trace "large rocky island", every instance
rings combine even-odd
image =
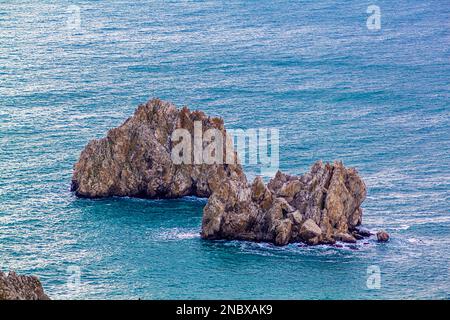
[[[172,136],[176,129],[187,129],[194,137],[195,123],[200,121],[203,134],[209,129],[218,129],[224,141],[228,141],[223,119],[210,117],[199,111],[191,111],[187,108],[177,109],[173,104],[155,99],[139,106],[133,115],[120,126],[110,130],[105,138],[91,141],[82,152],[79,161],[75,164],[72,182],[72,190],[77,196],[92,198],[118,196],[149,198],[177,198],[185,196],[208,197],[208,202],[204,209],[201,233],[203,239],[232,239],[270,242],[280,246],[295,242],[303,242],[308,244],[333,243],[337,241],[353,242],[371,233],[359,227],[362,221],[361,205],[366,196],[366,186],[355,169],[347,168],[340,162],[328,163],[316,162],[308,173],[298,177],[279,172],[266,185],[260,177],[249,183],[239,162],[229,163],[175,163],[171,156],[175,146]],[[222,157],[238,159],[236,151],[228,149],[225,142]]]

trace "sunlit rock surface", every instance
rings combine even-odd
[[[0,271],[0,300],[49,300],[49,297],[45,294],[41,283],[37,277],[33,276],[18,275],[14,272],[10,272],[6,274]]]

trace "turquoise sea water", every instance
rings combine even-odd
[[[150,299],[187,298],[306,299],[421,298],[448,299],[450,295],[449,265],[450,251],[450,122],[449,83],[450,6],[447,1],[264,1],[144,1],[130,4],[126,1],[0,1],[0,269],[39,275],[48,294],[54,299],[137,298]],[[346,165],[357,167],[368,187],[368,197],[364,204],[364,225],[375,230],[385,228],[393,238],[385,245],[372,240],[340,248],[321,246],[307,248],[295,245],[279,248],[266,244],[202,241],[198,235],[204,201],[192,198],[169,201],[153,201],[130,199],[83,200],[75,198],[69,191],[72,167],[88,140],[100,137],[131,115],[137,105],[151,97],[157,97],[223,117],[228,128],[271,127],[280,129],[280,169],[293,174],[304,173],[315,160],[343,160]],[[375,31],[366,29],[367,7],[373,3],[381,8],[381,30]],[[381,272],[381,289],[367,288],[367,267],[378,266]],[[80,28],[67,28],[71,4],[80,7]],[[80,270],[80,286],[71,286],[74,271]],[[254,177],[257,168],[247,167],[248,177]]]

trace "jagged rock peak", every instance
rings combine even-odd
[[[72,183],[72,189],[77,196],[94,198],[98,197],[121,196],[152,198],[175,198],[187,196],[209,197],[214,189],[221,180],[234,180],[246,184],[246,178],[239,164],[215,164],[195,163],[195,159],[190,158],[191,164],[175,164],[172,160],[171,155],[174,144],[171,138],[176,129],[185,129],[194,136],[195,122],[202,126],[199,130],[203,133],[212,128],[217,129],[225,138],[226,134],[222,118],[209,118],[201,111],[191,111],[186,107],[179,110],[172,104],[156,99],[152,99],[147,103],[139,106],[133,115],[120,126],[110,130],[105,138],[98,140],[93,140],[86,146],[74,168]],[[225,143],[223,149],[224,157],[227,157]],[[233,150],[233,154],[227,156],[236,156]]]

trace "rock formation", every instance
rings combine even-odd
[[[309,244],[332,243],[336,241],[353,242],[368,234],[357,227],[361,224],[362,213],[361,204],[366,196],[366,186],[354,169],[345,168],[341,162],[330,164],[316,162],[307,174],[300,176],[292,176],[280,172],[266,185],[260,177],[256,177],[252,184],[248,183],[240,164],[213,163],[174,164],[171,155],[175,145],[171,138],[176,129],[186,129],[194,136],[194,122],[200,122],[203,133],[212,128],[218,129],[224,141],[228,141],[222,118],[210,118],[200,111],[191,111],[185,107],[179,111],[173,104],[154,99],[139,106],[132,117],[119,127],[109,131],[105,138],[91,141],[82,152],[79,161],[75,164],[71,190],[79,197],[99,197],[124,196],[150,198],[176,198],[186,196],[209,197],[204,210],[201,234],[204,239],[234,239],[270,242],[280,245],[301,241]],[[234,150],[230,151],[224,142],[223,157],[238,157]]]
[[[255,178],[251,186],[235,188],[234,184],[223,183],[218,191],[211,195],[204,210],[202,229],[202,238],[215,239],[236,239],[272,242],[278,245],[283,245],[293,242],[304,242],[308,244],[331,243],[337,241],[356,242],[355,235],[359,235],[356,227],[361,223],[362,213],[360,206],[366,195],[366,187],[354,169],[346,169],[339,161],[332,164],[324,164],[320,162],[316,162],[309,173],[302,176],[291,176],[279,172],[266,186],[260,177]]]
[[[9,272],[8,275],[0,271],[0,300],[49,300],[49,297],[45,294],[41,284],[38,278],[34,276],[30,276],[18,275],[14,272]]]
[[[191,112],[187,107],[180,110],[168,103],[153,99],[146,104],[139,106],[134,115],[119,127],[109,131],[106,138],[89,142],[75,167],[72,182],[72,189],[77,196],[93,198],[116,196],[124,196],[150,198],[176,198],[187,196],[209,197],[213,190],[220,189],[220,184],[224,181],[246,185],[246,178],[240,165],[174,164],[171,159],[172,144],[171,137],[175,130],[183,128],[190,132],[194,132],[194,121],[201,121],[203,131],[212,128],[218,129],[225,135],[223,120],[218,118],[210,118],[200,111]]]
[[[376,233],[378,234],[376,234],[378,242],[385,242],[389,241],[389,234],[386,232],[382,230],[378,232]]]

